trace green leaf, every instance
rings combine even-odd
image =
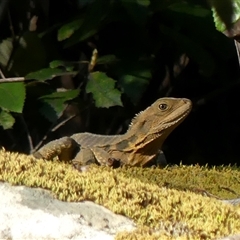
[[[109,108],[109,107],[119,105],[117,106],[122,106],[121,97],[121,92],[117,89],[115,87],[115,80],[112,80],[114,79],[108,77],[105,73],[101,72],[94,72],[89,74],[89,80],[86,87],[86,92],[88,93],[92,93],[95,101],[95,105],[98,107],[102,107]]]
[[[169,7],[172,4],[177,3],[180,1],[178,0],[173,0],[163,1],[155,0],[151,0],[150,5],[150,9],[154,12],[158,11],[162,11]]]
[[[18,44],[14,50],[14,52],[10,62],[8,71],[18,76],[24,76],[30,72],[31,72],[35,71],[44,67],[46,63],[46,53],[45,48],[41,40],[38,36],[37,32],[26,31],[20,39]]]
[[[140,99],[141,98],[143,93],[146,89],[152,77],[152,70],[154,62],[154,58],[151,56],[147,57],[143,58],[145,59],[140,59],[133,61],[132,61],[128,59],[121,59],[121,61],[117,62],[112,68],[113,73],[116,75],[119,80],[118,82],[122,90],[131,100],[133,104],[137,104]]]
[[[14,126],[15,121],[14,117],[8,112],[3,110],[1,110],[0,115],[0,126],[2,126],[4,130],[12,128],[13,124]]]
[[[49,63],[49,65],[50,68],[55,68],[63,66],[65,66],[65,62],[61,60],[55,60]]]
[[[6,67],[8,63],[10,56],[12,52],[13,47],[13,43],[11,42],[13,42],[11,38],[8,38],[4,40],[0,43],[0,64],[4,67]]]
[[[43,116],[49,121],[52,123],[55,123],[58,119],[60,114],[64,110],[64,106],[63,104],[61,109],[59,108],[60,111],[58,112],[56,111],[54,106],[51,106],[55,104],[53,103],[54,104],[50,104],[46,102],[42,102],[42,106],[39,109],[39,111],[41,114]]]
[[[72,100],[73,99],[77,97],[79,93],[80,90],[78,89],[73,89],[75,90],[70,90],[58,92],[54,92],[51,94],[45,95],[39,98],[40,99],[62,99],[62,101]]]
[[[105,20],[111,7],[112,7],[111,0],[95,0],[95,1],[87,6],[87,8],[84,20],[80,28],[69,38],[64,46],[69,47],[81,41],[83,41],[96,34],[101,28],[104,24],[104,20]]]
[[[99,64],[110,64],[115,62],[118,61],[117,57],[114,55],[104,55],[106,56],[102,56],[97,59],[96,63]]]
[[[79,89],[74,89],[76,90],[71,90],[60,92],[55,92],[51,94],[47,95],[45,95],[39,98],[43,105],[40,110],[40,111],[49,121],[54,122],[58,119],[59,113],[60,115],[65,108],[65,102],[73,99],[77,97],[80,91]]]
[[[54,68],[63,67],[68,71],[73,71],[74,67],[72,63],[70,62],[68,62],[60,60],[55,60],[51,62],[50,62],[49,66],[51,67],[49,68]]]
[[[23,109],[26,92],[25,90],[25,86],[23,82],[13,82],[9,83],[0,83],[0,107],[1,107],[10,111],[14,112],[21,113]]]
[[[121,0],[122,5],[131,17],[135,23],[136,24],[141,26],[141,27],[145,26],[149,12],[147,7],[149,6],[150,2],[149,0],[141,0],[135,1]]]
[[[62,41],[72,36],[73,33],[80,28],[83,22],[83,19],[79,19],[75,20],[71,22],[64,25],[59,29],[57,39],[58,37],[58,41]]]
[[[64,72],[64,70],[57,68],[46,68],[42,69],[38,71],[30,73],[25,76],[25,79],[35,79],[41,81],[43,81],[54,78],[55,77]]]
[[[150,5],[150,0],[137,0],[137,3],[140,5],[147,7]]]
[[[186,14],[195,16],[196,17],[205,17],[209,15],[210,14],[210,10],[207,9],[197,5],[191,4],[184,2],[180,3],[176,3],[169,6],[168,9],[172,10],[172,11]]]
[[[240,10],[239,12],[240,6],[240,0],[221,1],[217,0],[210,0],[211,7],[213,14],[215,25],[218,31],[223,32],[227,29],[233,26],[231,25],[236,22],[240,19]]]
[[[122,76],[120,79],[119,83],[121,87],[122,87],[124,92],[131,100],[136,105],[141,98],[143,93],[146,89],[149,83],[149,79],[151,78],[151,74],[150,70],[146,70],[148,69],[140,71],[139,70],[138,74],[134,75],[127,74]]]

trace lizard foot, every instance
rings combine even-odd
[[[107,161],[107,165],[114,168],[117,168],[121,166],[121,161],[118,159],[113,158],[109,158]]]
[[[94,161],[89,161],[83,165],[82,165],[78,162],[77,161],[73,161],[72,164],[73,168],[76,169],[81,172],[85,172],[89,170],[88,169],[90,165],[91,164],[96,163],[94,164],[98,163],[96,161],[92,162]],[[109,158],[106,163],[106,167],[107,166],[114,168],[117,168],[121,166],[121,163],[119,159],[111,158]]]

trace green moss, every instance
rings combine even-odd
[[[179,190],[191,190],[198,189],[202,193],[206,192],[222,197],[230,197],[239,193],[239,185],[240,173],[237,169],[233,169],[229,167],[218,169],[209,169],[205,167],[193,166],[168,167],[164,169],[142,168],[127,168],[127,167],[116,169],[94,166],[89,167],[88,171],[80,173],[69,164],[56,161],[52,161],[36,160],[32,157],[21,154],[12,153],[0,150],[0,180],[9,182],[13,184],[24,185],[32,187],[41,187],[50,190],[59,199],[65,201],[72,201],[91,200],[108,208],[117,213],[122,214],[131,218],[138,224],[139,229],[132,233],[122,233],[117,235],[116,239],[142,239],[138,236],[144,237],[144,239],[163,239],[210,239],[236,233],[240,228],[240,207],[231,206],[213,198],[206,197],[187,191]]]
[[[140,227],[137,229],[129,233],[130,232],[122,232],[117,234],[114,240],[157,240],[161,239],[162,240],[170,240],[174,239],[181,240],[191,239],[193,240],[206,239],[206,236],[203,234],[200,236],[190,234],[188,233],[192,231],[188,228],[184,228],[184,226],[168,225],[170,226],[165,226],[164,228],[155,230],[149,227]]]
[[[191,166],[187,166],[181,165],[177,166],[167,167],[163,169],[155,168],[133,168],[125,167],[124,171],[119,169],[120,172],[123,172],[125,177],[130,178],[136,178],[141,180],[142,182],[156,184],[160,187],[166,187],[172,189],[176,189],[186,191],[193,191],[193,192],[205,195],[214,195],[218,198],[229,199],[236,198],[240,198],[240,169],[236,168],[237,167],[223,166],[210,168],[197,165]]]

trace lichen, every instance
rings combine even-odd
[[[50,190],[56,198],[65,201],[74,201],[91,200],[108,208],[114,212],[130,217],[136,222],[139,228],[133,233],[124,232],[117,235],[116,239],[149,239],[210,239],[236,233],[240,228],[240,206],[233,206],[224,203],[216,199],[200,195],[191,191],[199,190],[196,192],[213,194],[219,197],[231,197],[236,195],[240,192],[239,186],[240,172],[238,169],[229,167],[213,168],[194,166],[178,166],[168,167],[164,169],[150,168],[132,168],[126,167],[114,169],[92,165],[86,172],[79,172],[73,168],[70,164],[57,161],[52,161],[36,160],[31,156],[8,152],[4,150],[0,150],[0,180],[5,181],[17,185],[25,185],[31,187],[41,187]]]

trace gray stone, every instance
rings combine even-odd
[[[113,213],[107,209],[91,202],[87,201],[76,203],[63,202],[53,198],[53,196],[48,191],[37,188],[30,188],[23,186],[12,186],[7,183],[0,183],[0,190],[1,194],[0,201],[0,239],[70,239],[78,240],[83,239],[101,239],[112,240],[117,232],[125,230],[133,230],[135,227],[133,222],[127,218]]]

